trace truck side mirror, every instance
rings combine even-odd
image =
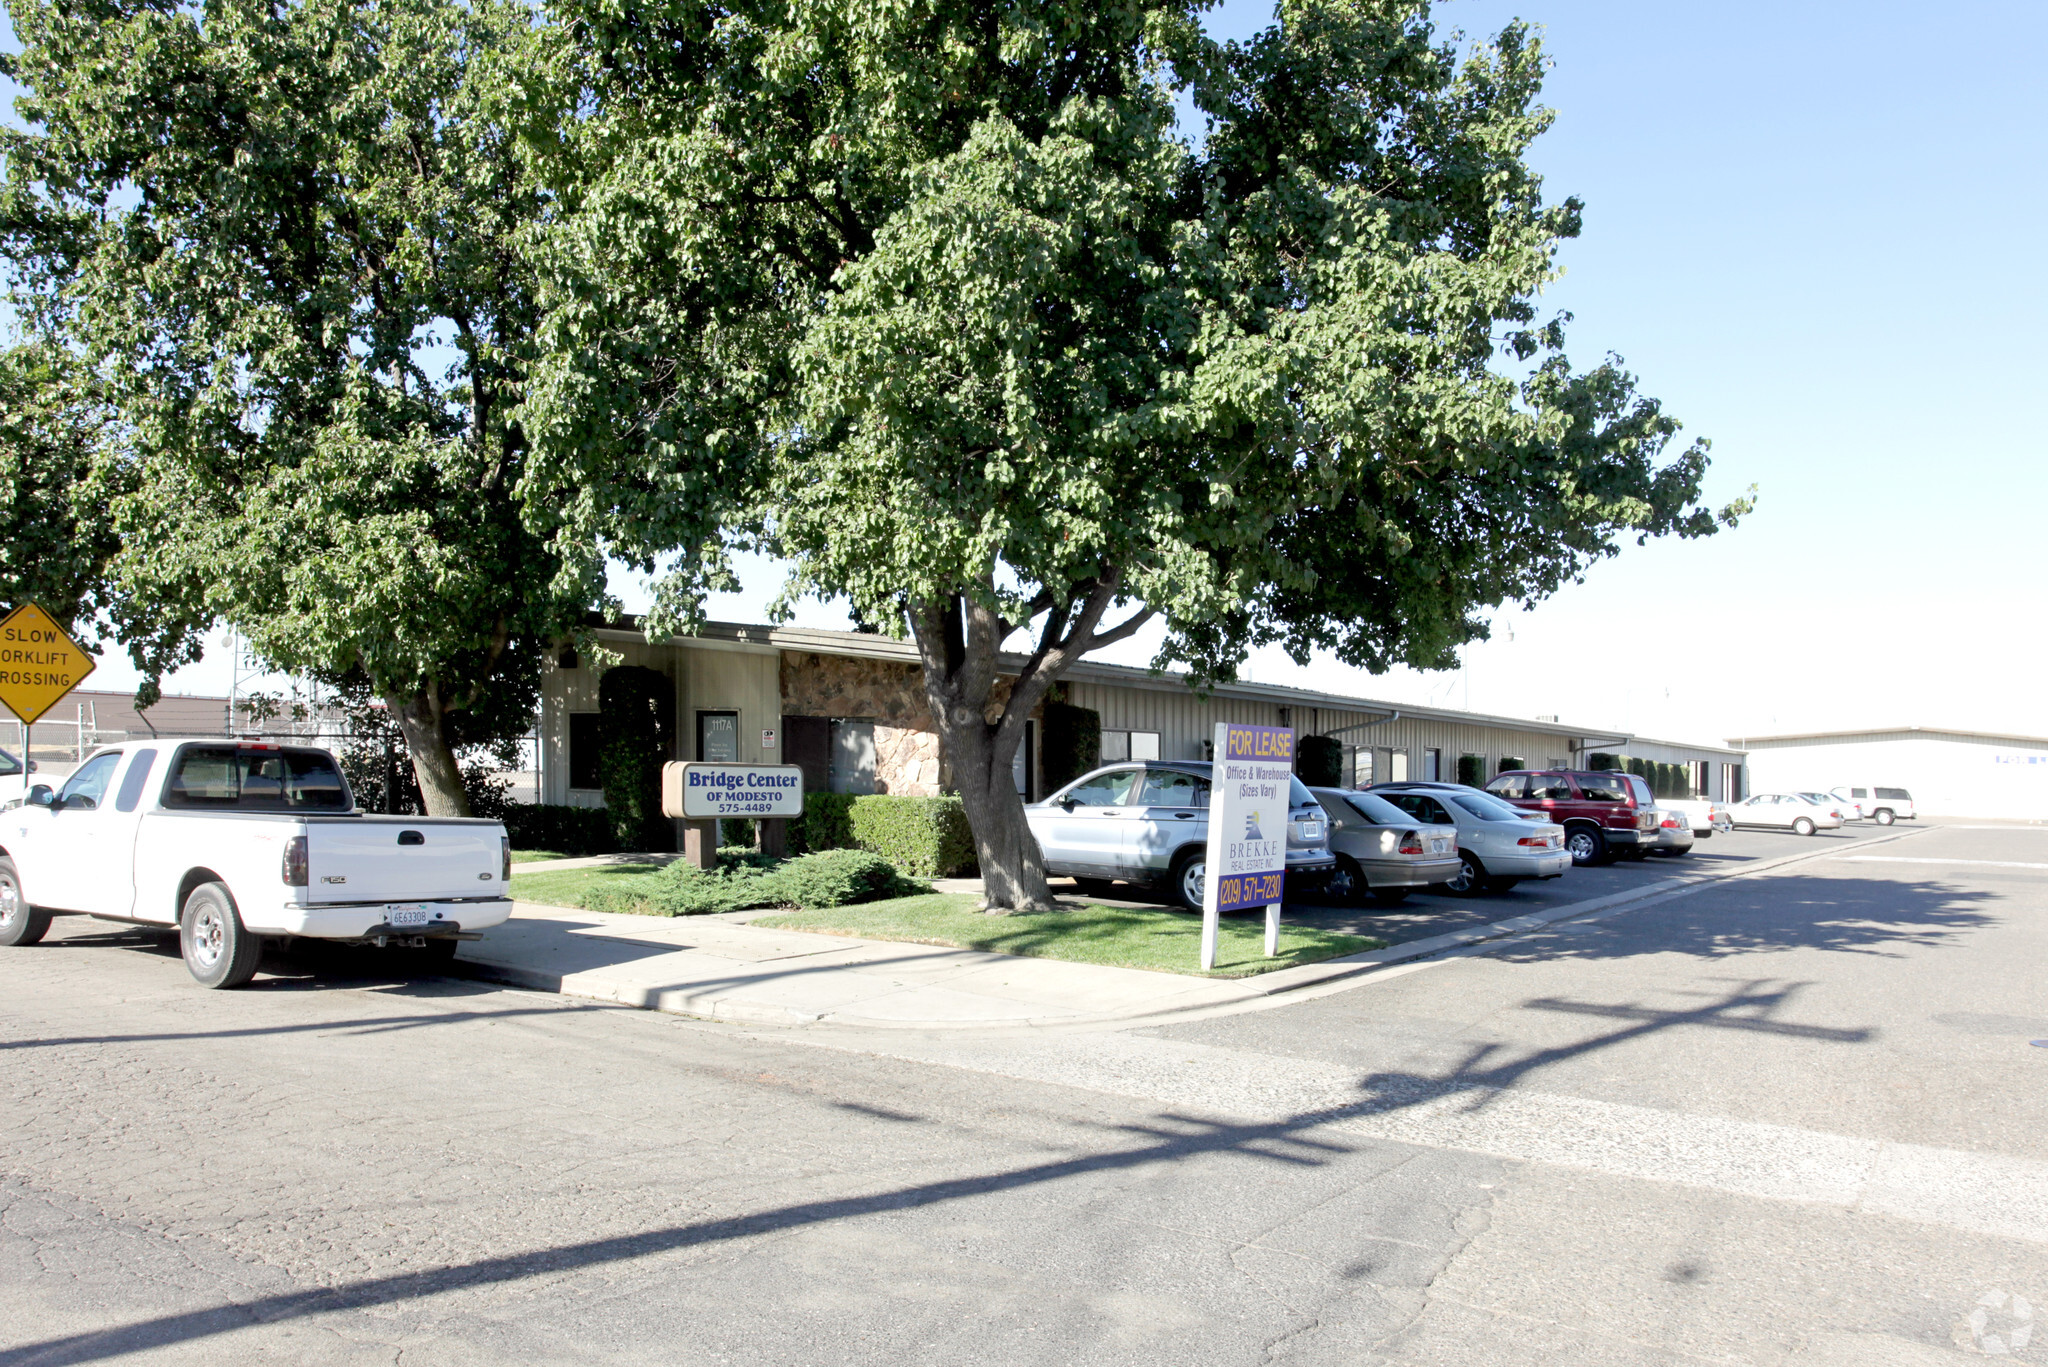
[[[44,784],[36,784],[29,789],[25,799],[26,805],[50,808],[54,810],[56,805],[55,794],[49,786]]]

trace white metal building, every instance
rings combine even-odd
[[[1752,791],[1827,790],[1843,785],[1888,786],[1908,789],[1922,814],[2036,821],[2048,821],[2048,739],[1932,727],[1901,727],[1885,730],[1861,730],[1734,738],[1728,744],[1748,750]]]

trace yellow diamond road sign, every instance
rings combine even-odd
[[[24,723],[33,724],[96,668],[94,660],[40,607],[30,602],[0,620],[0,701]]]

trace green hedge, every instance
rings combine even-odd
[[[812,793],[806,796],[803,816],[788,823],[789,847],[792,853],[858,848],[881,856],[904,873],[920,877],[952,877],[972,869],[977,862],[972,837],[960,798]]]
[[[1299,738],[1297,748],[1296,773],[1303,783],[1311,787],[1339,787],[1343,785],[1343,743],[1333,737],[1318,735],[1307,735]]]
[[[1594,771],[1614,771],[1622,768],[1621,757],[1613,754],[1596,752],[1590,755],[1588,760],[1589,768]]]
[[[601,809],[551,804],[512,804],[502,817],[514,849],[553,851],[570,857],[611,853],[619,849],[611,820],[607,812]]]
[[[658,671],[638,666],[622,666],[606,671],[599,681],[599,770],[607,807],[618,844],[635,850],[666,851],[675,848],[674,824],[661,813],[662,766],[671,750],[675,723],[675,684]]]
[[[1482,787],[1486,780],[1484,756],[1467,754],[1461,755],[1457,763],[1457,782],[1472,787]]]
[[[721,849],[717,868],[703,871],[679,861],[654,874],[619,879],[592,887],[582,896],[582,905],[589,910],[673,916],[708,914],[761,907],[786,906],[814,909],[930,892],[929,885],[905,879],[890,862],[868,851],[845,849],[817,852],[782,861],[765,859],[744,848]]]
[[[1499,763],[1498,772],[1506,772],[1524,770],[1529,767],[1524,759],[1520,757],[1503,757]]]
[[[1095,710],[1049,700],[1044,705],[1042,715],[1041,766],[1046,790],[1049,794],[1099,765],[1101,753],[1101,728],[1099,715]]]

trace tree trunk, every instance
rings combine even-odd
[[[403,733],[428,816],[469,817],[471,813],[459,766],[447,736],[445,704],[437,691],[430,688],[408,698],[387,695],[387,704]]]
[[[1061,675],[1087,651],[1131,635],[1152,613],[1145,609],[1108,633],[1094,630],[1117,595],[1118,576],[1108,570],[1098,580],[1077,587],[1078,602],[1041,601],[1037,610],[1048,613],[1038,646],[1018,672],[1004,706],[995,708],[995,690],[1000,678],[998,655],[1003,642],[1017,629],[982,606],[957,594],[949,600],[912,602],[909,617],[923,665],[923,682],[952,783],[962,801],[974,838],[984,886],[983,910],[996,914],[1053,910],[1041,848],[1031,833],[1011,775],[1030,714]]]

